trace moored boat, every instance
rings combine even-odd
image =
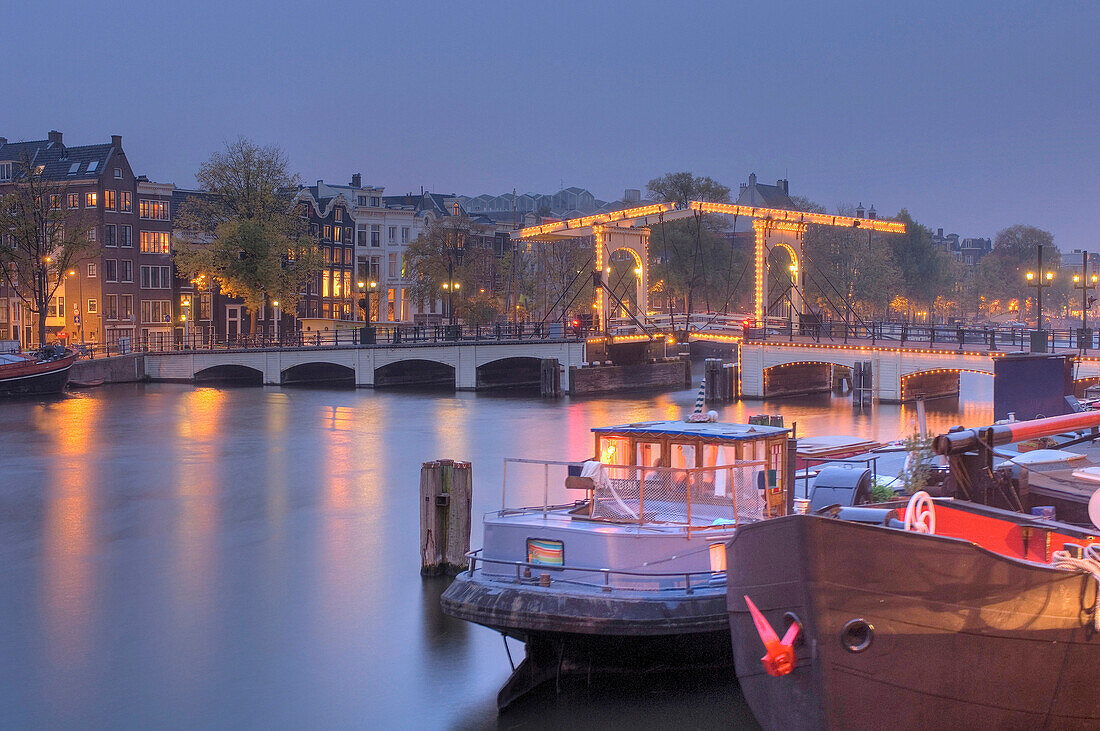
[[[764,728],[922,728],[931,723],[948,728],[1095,728],[1100,722],[1100,698],[1091,679],[1100,668],[1100,626],[1096,615],[1100,552],[1091,547],[1097,533],[1062,523],[963,501],[927,499],[923,507],[849,510],[849,519],[800,514],[742,527],[728,544],[728,601],[735,668],[747,701]],[[932,527],[933,534],[906,529],[905,524]],[[905,521],[915,510],[923,519]]]
[[[39,395],[59,393],[64,390],[69,378],[69,372],[76,357],[74,352],[58,346],[43,348],[32,354],[16,353],[0,353],[0,396]]]
[[[484,517],[484,548],[471,553],[470,570],[460,574],[441,598],[444,613],[488,627],[526,643],[526,656],[497,697],[501,708],[545,680],[572,673],[721,665],[730,663],[729,631],[725,611],[725,541],[741,526],[789,512],[794,454],[788,450],[788,429],[756,425],[667,421],[638,423],[594,429],[597,459],[574,463],[519,459],[506,460],[503,508]],[[508,507],[509,490],[542,496],[542,503],[520,508]],[[570,491],[578,498],[555,502],[550,496]]]

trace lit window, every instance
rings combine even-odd
[[[342,216],[343,212],[342,208],[337,207],[334,211],[334,220],[338,222],[343,221]]]
[[[93,208],[97,206],[98,202],[98,196],[97,192],[87,192],[85,200],[85,208]]]
[[[323,232],[322,237],[327,240],[331,239],[331,235],[332,226],[327,224],[323,226]]]
[[[86,310],[88,314],[98,314],[98,300],[94,298],[89,298],[87,302],[87,308]]]
[[[120,212],[127,213],[132,213],[132,202],[131,193],[126,191],[121,192],[120,204],[121,202]]]
[[[69,193],[67,196],[67,207],[70,209],[75,209],[79,208],[79,193]]]
[[[169,253],[169,232],[161,232],[141,231],[139,235],[140,237],[140,251],[144,253],[165,254]]]
[[[104,190],[104,206],[105,210],[115,210],[116,202],[116,192],[113,190]]]
[[[91,278],[95,278],[97,276],[97,272],[96,263],[92,262],[87,264],[87,277]]]
[[[169,220],[169,213],[168,202],[155,200],[141,199],[139,202],[139,216],[144,219],[161,220]]]

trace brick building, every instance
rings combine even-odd
[[[46,322],[48,337],[57,338],[64,333],[68,342],[115,343],[124,338],[170,334],[176,309],[170,254],[172,184],[155,183],[135,174],[122,147],[122,136],[112,135],[109,143],[66,147],[61,132],[51,131],[45,140],[13,143],[0,136],[0,197],[17,185],[24,160],[61,189],[56,205],[91,226],[88,235],[97,245],[70,267],[52,302]],[[0,288],[0,336],[18,339],[25,348],[36,345],[37,329],[15,293]]]

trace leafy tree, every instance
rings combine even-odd
[[[662,262],[654,267],[654,272],[667,298],[684,297],[687,313],[694,311],[696,291],[701,290],[707,301],[708,310],[714,303],[709,296],[716,290],[710,280],[719,272],[732,269],[733,261],[729,244],[719,234],[725,224],[707,216],[697,215],[690,219],[663,224],[662,230],[651,235],[651,252],[662,257]],[[646,193],[653,199],[676,203],[685,209],[692,200],[714,202],[729,202],[731,189],[707,176],[695,176],[688,171],[667,174],[649,181]]]
[[[279,300],[284,309],[294,308],[303,285],[312,280],[321,269],[322,262],[317,240],[309,235],[304,221],[290,206],[290,193],[298,186],[299,178],[289,172],[287,159],[282,150],[274,146],[262,147],[244,138],[239,138],[201,164],[196,178],[204,194],[188,198],[177,213],[177,240],[174,261],[181,276],[189,279],[204,276],[228,296],[241,298],[248,309],[255,313],[269,299]],[[251,317],[252,333],[257,331],[258,317]]]
[[[959,266],[952,256],[932,243],[931,231],[926,227],[914,221],[906,209],[902,209],[895,218],[906,224],[906,234],[892,234],[887,237],[903,278],[906,295],[911,301],[924,304],[930,312],[937,297],[946,294],[955,295],[960,275]]]
[[[448,301],[454,303],[455,313],[464,308],[464,301],[483,288],[491,292],[493,281],[494,254],[491,249],[477,244],[476,236],[486,233],[486,228],[463,214],[433,218],[408,247],[405,254],[405,266],[409,268],[414,282],[409,291],[417,299],[436,298],[445,293]]]
[[[82,216],[61,209],[67,189],[64,183],[49,179],[25,157],[14,166],[15,186],[0,201],[0,232],[6,231],[7,246],[0,245],[0,269],[10,289],[26,304],[37,319],[38,342],[44,346],[46,340],[46,320],[49,304],[70,266],[77,262],[96,245],[87,238],[93,222],[84,220]]]

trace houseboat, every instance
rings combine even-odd
[[[58,345],[44,347],[33,353],[0,353],[0,397],[11,396],[56,394],[64,390],[69,378],[69,372],[76,357],[74,352]]]
[[[441,598],[445,614],[483,625],[526,644],[526,655],[497,697],[501,708],[544,681],[575,673],[729,664],[731,657],[725,602],[725,543],[740,526],[790,513],[794,455],[787,428],[760,425],[651,421],[593,429],[595,457],[580,463],[506,459],[502,508],[484,517],[484,547],[471,553],[469,570],[460,574]],[[509,495],[518,491],[528,496],[526,507],[509,507]]]

